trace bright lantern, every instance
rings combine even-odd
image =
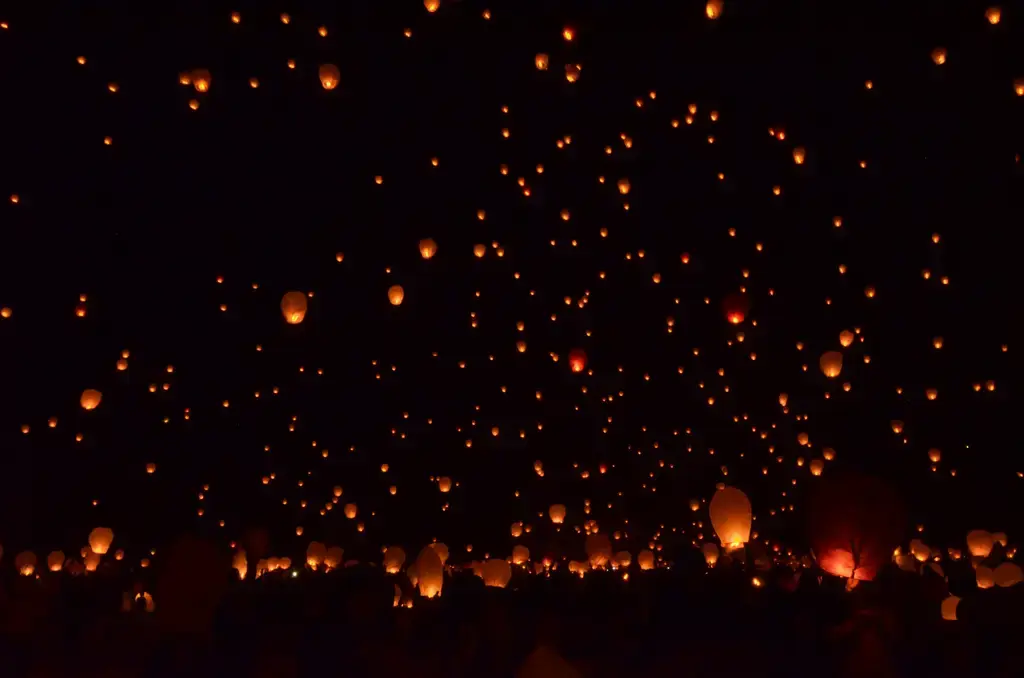
[[[419,251],[423,260],[429,260],[436,254],[437,248],[436,242],[430,238],[420,240],[419,245]]]
[[[710,503],[709,510],[711,521],[716,533],[723,545],[728,548],[740,547],[748,541],[750,536],[752,517],[751,504],[745,493],[734,487],[726,486],[716,491]]]
[[[92,389],[87,389],[82,392],[80,399],[80,404],[83,409],[88,410],[92,410],[99,406],[102,398],[102,394],[100,391]]]
[[[287,324],[298,324],[302,322],[305,316],[307,309],[307,299],[304,293],[296,291],[289,291],[283,297],[281,303],[281,310]]]
[[[821,370],[826,377],[833,378],[839,376],[842,368],[843,359],[842,354],[837,351],[829,351],[822,354],[819,360],[819,365]]]
[[[340,71],[334,64],[322,64],[319,69],[319,77],[322,87],[326,90],[334,90],[340,81]]]
[[[579,373],[584,370],[586,363],[586,353],[581,349],[574,349],[570,351],[569,358],[569,364],[572,372]]]
[[[392,285],[388,291],[388,298],[391,304],[395,306],[398,306],[402,304],[404,297],[404,290],[401,285]]]

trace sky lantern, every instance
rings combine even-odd
[[[987,20],[991,25],[995,25],[999,23],[1001,19],[1001,8],[998,6],[993,6],[986,9],[985,16]]]
[[[57,550],[50,553],[47,558],[47,567],[52,572],[59,572],[63,567],[65,560],[65,554],[61,551]]]
[[[957,621],[957,608],[961,599],[955,595],[950,595],[941,602],[941,615],[944,620],[951,621]]]
[[[742,547],[749,540],[752,520],[751,504],[745,493],[734,487],[726,486],[716,491],[710,503],[709,512],[712,524],[723,546],[730,549]]]
[[[21,576],[32,576],[35,572],[37,561],[35,554],[31,551],[23,551],[15,556],[15,566]]]
[[[449,493],[452,487],[452,482],[449,477],[445,476],[438,479],[438,485],[440,492],[445,493]]]
[[[431,238],[426,238],[419,241],[419,250],[421,257],[425,260],[429,260],[436,254],[437,248],[436,242]]]
[[[438,542],[432,542],[429,546],[438,556],[440,559],[443,566],[446,563],[449,557],[449,549],[444,543]]]
[[[524,565],[529,561],[530,553],[528,547],[521,545],[516,545],[512,551],[512,563],[516,565]]]
[[[102,394],[100,391],[92,389],[85,389],[80,396],[80,404],[83,409],[88,410],[92,410],[99,406],[102,399]]]
[[[358,508],[355,503],[347,503],[344,508],[344,512],[345,516],[349,519],[353,519],[357,516]]]
[[[424,0],[424,6],[429,13],[435,13],[439,8],[440,4],[440,0]]]
[[[725,297],[723,301],[723,308],[726,319],[730,324],[737,325],[743,323],[749,310],[750,305],[749,300],[745,294],[733,293]]]
[[[655,559],[654,554],[651,550],[644,549],[639,552],[637,556],[637,560],[640,570],[645,571],[654,569],[655,565]]]
[[[841,352],[836,351],[827,351],[821,355],[819,362],[819,366],[823,374],[829,378],[833,378],[838,377],[842,369],[843,359]]]
[[[585,369],[587,357],[585,352],[581,349],[577,348],[571,350],[569,354],[569,363],[571,371],[575,373],[580,373]]]
[[[853,344],[854,340],[854,333],[848,330],[844,330],[840,333],[839,338],[840,344],[845,348]]]
[[[281,310],[286,322],[293,325],[301,323],[303,320],[307,311],[307,298],[304,293],[296,291],[289,291],[282,297],[281,306]]]
[[[549,58],[548,54],[544,53],[537,53],[535,56],[535,66],[537,70],[542,71],[547,71],[549,63]]]
[[[206,69],[194,69],[191,74],[191,81],[196,91],[201,93],[205,93],[209,90],[212,80],[210,72]]]
[[[560,524],[564,523],[566,512],[566,507],[561,504],[552,504],[549,509],[549,516],[553,524]]]
[[[994,540],[992,535],[988,531],[982,530],[973,530],[968,533],[966,540],[969,550],[972,556],[979,558],[987,558],[991,552],[994,545]]]
[[[701,549],[708,567],[715,567],[719,557],[719,549],[716,544],[709,542],[703,545]]]
[[[794,162],[795,164],[800,165],[804,164],[806,156],[806,151],[803,146],[794,148],[792,153]]]
[[[566,80],[570,83],[575,83],[579,78],[581,70],[581,66],[577,64],[566,64],[565,69],[565,74]]]
[[[306,555],[306,563],[310,568],[315,570],[323,564],[326,557],[326,547],[322,542],[313,541],[308,545]]]
[[[724,0],[708,0],[705,8],[705,12],[708,19],[715,20],[721,16],[724,6]]]
[[[623,178],[618,181],[617,186],[618,190],[621,195],[628,195],[631,189],[631,184],[627,178]]]
[[[114,538],[114,532],[109,528],[101,527],[97,527],[90,532],[88,539],[89,546],[92,552],[101,555],[106,554]]]
[[[937,65],[945,65],[947,57],[947,53],[946,49],[941,47],[936,47],[931,53],[931,58],[933,62]]]
[[[808,510],[811,543],[819,565],[824,571],[837,576],[861,580],[873,580],[882,566],[889,562],[903,535],[904,513],[899,497],[887,485],[872,477],[851,473],[826,475],[815,487],[810,499]]]
[[[1024,573],[1018,564],[1011,562],[1003,562],[995,568],[993,575],[994,583],[1000,587],[1007,587],[1014,586],[1024,580]]]
[[[337,66],[330,64],[322,64],[319,69],[319,79],[324,90],[334,90],[340,81],[340,72]]]
[[[402,286],[397,284],[392,286],[388,290],[388,299],[393,306],[397,306],[401,305],[404,299],[404,290]]]
[[[510,529],[510,533],[513,538],[519,538],[523,533],[523,524],[520,522],[516,522],[511,525]]]
[[[383,564],[386,572],[390,574],[395,574],[399,573],[406,559],[406,555],[403,549],[398,546],[389,546],[384,553]]]
[[[431,546],[427,546],[420,551],[415,562],[417,580],[416,585],[420,595],[427,598],[433,598],[442,594],[444,570],[441,558]]]
[[[482,565],[480,571],[480,575],[487,587],[505,588],[511,578],[511,569],[507,561],[500,559],[488,559]]]
[[[813,459],[810,463],[809,467],[810,471],[813,476],[820,476],[824,469],[824,461],[821,459]]]
[[[592,570],[601,569],[607,567],[612,557],[612,545],[608,536],[604,534],[591,534],[586,537],[585,546],[589,564]]]

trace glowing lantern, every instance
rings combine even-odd
[[[419,245],[419,250],[421,257],[425,260],[429,260],[436,254],[437,248],[436,242],[430,238],[420,240]]]
[[[723,307],[727,321],[731,324],[736,325],[741,324],[744,320],[749,309],[749,301],[745,295],[733,293],[727,296],[723,302]]]
[[[702,552],[709,567],[715,567],[719,557],[719,550],[717,545],[709,542],[704,544],[702,548]]]
[[[530,554],[529,549],[522,545],[517,545],[513,548],[512,555],[512,562],[516,565],[523,565],[529,560]]]
[[[752,518],[751,504],[745,493],[734,487],[726,486],[717,490],[710,503],[709,511],[712,524],[722,544],[727,548],[737,548],[742,546],[749,540]]]
[[[700,502],[695,498],[690,500],[689,505],[690,510],[694,512],[698,511],[700,507]]]
[[[340,81],[340,71],[334,64],[325,64],[320,66],[319,71],[319,79],[324,90],[334,90]]]
[[[437,554],[441,561],[442,565],[446,563],[449,556],[449,552],[448,548],[445,544],[438,542],[433,542],[428,546]]]
[[[477,258],[481,258],[485,255],[486,251],[486,246],[478,243],[479,244],[474,245],[473,252]]]
[[[581,67],[577,64],[566,64],[565,69],[565,74],[566,80],[570,83],[575,83],[578,79],[581,71]]]
[[[931,448],[928,452],[928,457],[931,462],[936,464],[940,462],[941,458],[941,451],[936,448]]]
[[[65,557],[64,553],[58,550],[50,553],[47,558],[47,567],[52,572],[59,572],[63,567],[65,561]]]
[[[511,569],[509,565],[505,560],[495,559],[489,559],[483,563],[480,573],[485,585],[490,587],[505,588],[511,578]]]
[[[805,149],[801,147],[794,148],[792,153],[795,164],[800,165],[804,164],[806,153]]]
[[[961,598],[951,595],[942,601],[941,606],[941,615],[944,620],[954,621],[957,620],[957,608]]]
[[[327,551],[324,562],[325,566],[330,569],[337,568],[342,564],[344,552],[342,548],[338,546],[331,546]]]
[[[440,492],[445,493],[450,492],[452,485],[452,480],[448,477],[442,477],[438,480],[438,484]]]
[[[939,47],[933,50],[931,54],[932,61],[937,65],[942,65],[946,63],[947,54],[946,49]]]
[[[427,546],[421,550],[415,562],[417,580],[416,585],[421,596],[428,598],[432,598],[440,595],[442,591],[444,570],[442,561],[433,548]]]
[[[599,534],[591,534],[586,537],[585,546],[589,564],[591,570],[601,569],[605,568],[608,564],[612,557],[612,545],[607,535]]]
[[[248,568],[247,553],[241,549],[235,553],[232,558],[232,568],[235,569],[240,580],[244,580],[247,573]]]
[[[549,509],[549,516],[552,522],[556,524],[563,524],[566,514],[566,507],[561,504],[552,504]]]
[[[854,334],[848,330],[844,330],[840,333],[839,338],[841,346],[845,347],[849,347],[854,341]]]
[[[994,570],[993,575],[994,583],[1000,587],[1009,587],[1017,584],[1024,580],[1024,573],[1019,565],[1011,562],[1003,562]]]
[[[401,285],[392,285],[388,291],[388,299],[393,306],[399,306],[403,302],[404,296],[404,290]]]
[[[707,18],[713,20],[718,19],[722,13],[724,4],[724,0],[709,0],[706,4],[705,10]]]
[[[843,358],[841,353],[837,351],[829,351],[822,354],[819,360],[819,366],[824,375],[829,378],[833,378],[838,377],[842,369]]]
[[[890,423],[892,431],[897,435],[901,433],[904,428],[904,422],[900,420],[892,420]]]
[[[623,178],[618,181],[617,186],[620,194],[625,195],[629,193],[631,189],[631,185],[628,179]]]
[[[786,407],[788,402],[788,393],[780,393],[778,400],[779,404],[783,407]]]
[[[424,0],[424,6],[429,13],[435,13],[439,8],[440,4],[440,0]]]
[[[976,569],[976,581],[978,588],[983,589],[992,588],[995,584],[994,571],[990,568],[980,564]]]
[[[627,551],[618,551],[613,558],[618,568],[624,569],[628,568],[632,561],[631,554]]]
[[[987,9],[985,13],[985,17],[991,25],[995,25],[999,23],[1001,19],[1001,8],[998,6],[994,6]]]
[[[992,535],[988,532],[984,530],[974,530],[968,533],[966,541],[971,555],[980,558],[987,558],[991,552],[994,545],[994,540]]]
[[[306,557],[306,563],[310,568],[315,569],[324,563],[326,556],[326,547],[323,543],[312,541],[307,548]]]
[[[18,554],[15,559],[15,567],[22,576],[31,576],[34,574],[37,562],[37,559],[34,553],[30,551],[25,551]]]
[[[357,505],[354,503],[347,503],[344,508],[344,513],[347,519],[355,519],[357,515],[358,509]]]
[[[903,512],[898,496],[885,485],[874,478],[853,474],[839,474],[824,478],[815,486],[809,507],[811,543],[819,565],[824,572],[851,579],[872,580],[882,566],[891,560],[891,556],[903,533]]]
[[[583,371],[585,367],[587,357],[585,352],[581,349],[576,349],[570,350],[569,359],[569,364],[572,372],[579,373]]]
[[[537,70],[542,71],[547,71],[549,63],[549,58],[547,54],[543,53],[538,53],[535,57],[535,66]]]
[[[102,394],[100,391],[92,389],[87,389],[82,392],[80,399],[80,404],[83,409],[88,410],[92,410],[99,406],[102,398]]]
[[[195,90],[201,93],[205,93],[209,90],[212,79],[209,71],[205,69],[196,69],[191,74],[191,80]]]
[[[290,291],[283,296],[281,302],[281,310],[286,322],[293,325],[301,323],[305,316],[307,309],[307,298],[304,293],[296,291]]]
[[[655,560],[653,552],[645,549],[639,552],[637,558],[638,564],[641,570],[645,571],[654,569],[655,564]]]
[[[386,549],[383,560],[385,571],[390,574],[395,574],[399,573],[406,559],[406,555],[403,549],[397,546],[391,546]]]
[[[809,467],[810,471],[813,476],[820,476],[824,469],[824,461],[820,459],[813,459],[810,463]]]
[[[521,522],[516,522],[511,525],[510,531],[512,538],[518,538],[522,535],[523,531],[523,526]]]
[[[114,533],[111,529],[102,527],[97,527],[90,532],[88,539],[89,546],[92,552],[102,556],[107,553],[114,537]]]

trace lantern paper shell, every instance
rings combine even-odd
[[[569,354],[569,363],[571,371],[575,373],[580,373],[585,369],[587,358],[586,353],[581,349],[577,348],[571,350]]]
[[[889,562],[903,535],[904,513],[898,495],[882,482],[872,477],[851,473],[824,476],[811,495],[808,509],[811,543],[821,569],[833,575],[860,580],[873,580],[882,566]]]
[[[495,559],[489,559],[483,563],[480,569],[481,576],[486,586],[490,587],[505,588],[511,578],[511,569],[509,565],[505,560]]]
[[[552,522],[556,524],[560,524],[564,523],[566,512],[566,507],[561,504],[555,504],[550,506],[549,511],[549,516]]]
[[[281,303],[281,310],[287,324],[298,324],[302,322],[307,312],[307,299],[304,293],[296,291],[290,291],[283,296]]]
[[[743,323],[749,311],[750,303],[746,295],[734,293],[727,296],[723,301],[723,309],[726,319],[730,324],[737,325]]]
[[[88,539],[89,546],[92,552],[99,555],[103,555],[107,553],[114,537],[113,531],[109,528],[101,527],[97,527],[90,532]]]
[[[404,299],[404,288],[400,285],[393,285],[388,290],[388,298],[391,304],[395,306],[401,305]]]
[[[432,598],[440,595],[442,591],[444,570],[442,561],[433,548],[427,546],[421,550],[415,562],[417,580],[416,585],[421,597]]]
[[[709,511],[712,524],[722,544],[728,548],[740,547],[749,540],[752,518],[751,504],[745,493],[734,487],[726,486],[716,491],[710,503]]]
[[[980,558],[987,558],[991,551],[994,545],[994,540],[991,534],[984,530],[973,530],[967,534],[967,544],[971,555]]]
[[[397,546],[393,546],[387,548],[384,554],[384,567],[386,572],[390,574],[396,574],[400,572],[406,558],[406,554],[402,548]]]
[[[319,67],[319,79],[324,90],[334,90],[340,80],[340,71],[334,64],[325,64]]]
[[[80,404],[83,409],[88,410],[92,410],[99,406],[102,399],[102,394],[100,391],[92,389],[87,389],[82,392],[80,399]]]
[[[843,363],[843,358],[841,353],[837,351],[829,351],[822,354],[819,360],[819,365],[822,372],[826,377],[831,378],[838,377],[841,372]]]

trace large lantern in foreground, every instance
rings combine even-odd
[[[388,290],[388,298],[391,304],[395,306],[401,305],[404,299],[404,290],[402,286],[397,284],[392,286]]]
[[[727,486],[717,490],[710,503],[709,511],[712,524],[722,544],[727,548],[739,548],[749,540],[752,520],[752,513],[750,501],[742,491],[734,487]]]
[[[723,311],[727,320],[730,324],[737,325],[743,323],[749,310],[750,306],[749,300],[744,294],[734,293],[727,296],[723,301]]]
[[[307,309],[307,299],[304,293],[296,291],[289,291],[282,297],[281,306],[281,310],[287,324],[298,324],[302,322],[305,316]]]
[[[442,590],[444,569],[441,559],[433,548],[427,546],[421,550],[415,562],[417,580],[416,585],[421,596],[432,598],[440,595]]]
[[[319,67],[319,77],[322,87],[326,90],[334,90],[340,80],[340,71],[334,64],[325,64]]]
[[[580,373],[585,369],[587,357],[585,352],[581,349],[577,348],[571,350],[569,354],[569,363],[571,371],[575,373]]]
[[[816,487],[809,504],[810,538],[819,566],[828,573],[852,579],[872,580],[882,566],[889,561],[903,534],[904,513],[898,496],[886,485],[875,478],[851,473],[826,476]]]
[[[822,354],[819,360],[819,366],[824,375],[829,378],[833,378],[838,377],[842,369],[843,359],[841,352],[836,351],[829,351]]]
[[[87,389],[82,392],[80,399],[80,404],[83,409],[88,410],[94,410],[100,403],[102,398],[102,394],[100,391],[93,389]]]
[[[89,546],[92,552],[102,556],[107,553],[112,542],[114,535],[113,531],[109,528],[101,527],[97,527],[91,531],[88,538]]]

